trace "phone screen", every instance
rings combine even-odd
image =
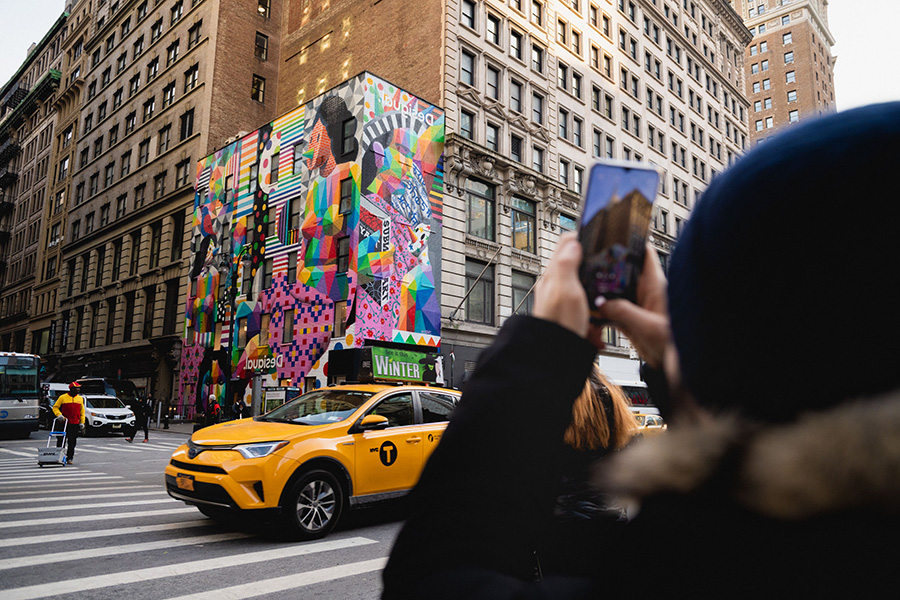
[[[659,182],[659,172],[643,163],[600,161],[591,168],[579,230],[579,238],[583,248],[583,259],[580,276],[593,312],[598,297],[635,299],[637,284],[644,258],[645,243]]]

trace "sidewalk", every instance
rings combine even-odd
[[[169,428],[165,429],[161,421],[158,427],[157,426],[155,420],[151,422],[150,430],[154,432],[178,434],[186,436],[190,436],[193,431],[194,423],[189,421],[170,422]]]

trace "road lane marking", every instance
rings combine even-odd
[[[73,579],[3,590],[3,600],[34,600],[39,598],[54,597],[110,587],[160,579],[164,579],[221,569],[233,569],[238,566],[294,557],[335,550],[343,549],[377,543],[376,540],[359,537],[354,537],[278,547],[270,550],[234,554],[224,559],[220,557],[147,568]]]
[[[0,515],[13,515],[29,513],[46,512],[61,512],[87,510],[101,510],[113,507],[131,506],[166,503],[176,503],[181,502],[170,497],[151,500],[142,500],[74,505],[58,505],[31,507],[12,509],[0,509]]]
[[[189,513],[196,514],[196,508],[192,507],[141,511],[122,513],[111,513],[79,515],[76,522],[81,523],[91,521],[102,521],[116,519],[157,516]],[[0,522],[0,529],[5,529],[28,526],[52,526],[57,527],[61,524],[58,516],[53,518],[20,520],[9,522]]]
[[[64,470],[60,470],[56,472],[48,471],[38,471],[33,474],[20,476],[6,476],[0,477],[0,485],[12,483],[26,483],[39,482],[41,483],[53,481],[59,482],[68,481],[84,481],[87,476],[96,475],[88,471],[80,471],[67,468]],[[97,474],[98,477],[114,477],[123,480],[122,476],[111,476]]]
[[[71,550],[54,554],[44,554],[7,558],[0,562],[0,571],[23,567],[52,565],[57,563],[130,553],[134,553],[234,540],[247,538],[253,535],[249,533],[231,532],[209,535],[161,540],[141,543],[110,546],[99,548],[76,550]]]
[[[42,544],[101,537],[107,537],[132,534],[199,527],[208,527],[216,523],[209,519],[201,519],[171,523],[97,530],[51,534],[14,538],[0,539],[0,548],[20,546],[35,544]]]
[[[0,452],[4,452],[18,456],[27,457],[34,457],[34,452],[30,453],[26,453],[12,450],[5,448],[0,448]]]
[[[101,481],[88,486],[82,485],[67,487],[67,485],[54,486],[54,492],[64,492],[95,491],[99,492],[110,491],[114,491],[120,493],[124,491],[145,488],[152,488],[161,489],[161,484],[130,484],[124,487],[122,481]],[[10,491],[0,492],[0,496],[23,496],[28,495],[33,496],[35,500],[46,501],[46,493],[29,489],[28,490]],[[103,486],[118,486],[116,487],[101,487]]]
[[[171,598],[168,600],[240,600],[257,597],[267,594],[288,590],[314,584],[381,570],[386,565],[388,558],[384,557],[350,564],[326,568],[243,584],[231,587]]]
[[[125,496],[165,496],[166,492],[158,486],[148,486],[140,487],[154,487],[158,490],[150,492],[147,491],[141,492],[124,491],[119,489],[109,490],[111,494],[92,494],[72,496],[71,494],[65,497],[66,501],[105,498],[117,498]],[[22,498],[20,499],[0,499],[0,504],[17,504],[29,502],[34,502],[34,498]]]
[[[104,485],[109,484],[122,484],[123,476],[107,475],[99,475],[93,476],[87,472],[84,477],[75,479],[55,479],[48,483],[32,483],[29,481],[18,481],[13,483],[28,483],[29,489],[45,488],[49,487],[56,488],[63,484],[74,482],[86,484],[79,487],[83,488],[94,484],[91,482],[99,482]],[[4,481],[0,480],[0,483],[5,483]]]

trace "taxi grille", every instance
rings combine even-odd
[[[189,471],[209,473],[220,474],[228,474],[225,470],[220,467],[205,465],[198,465],[187,463],[173,459],[171,459],[170,464],[176,468]]]
[[[194,481],[194,490],[190,491],[178,488],[175,477],[171,475],[165,475],[167,488],[181,496],[198,500],[235,507],[237,506],[225,489],[218,485]]]

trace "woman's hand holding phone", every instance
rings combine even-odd
[[[662,368],[664,354],[671,337],[667,304],[667,282],[658,259],[657,252],[651,245],[647,243],[642,271],[637,284],[637,304],[625,299],[606,300],[596,309],[600,317],[609,321],[627,336],[645,362],[657,369]]]

